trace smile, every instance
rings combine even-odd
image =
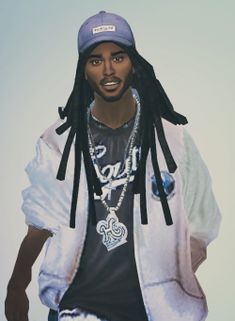
[[[113,86],[119,84],[119,81],[115,82],[108,82],[103,85],[105,86]]]

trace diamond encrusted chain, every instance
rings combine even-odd
[[[121,206],[122,203],[127,189],[127,186],[130,180],[131,175],[132,159],[134,145],[138,130],[139,126],[140,116],[140,103],[138,97],[135,95],[133,95],[134,99],[136,100],[137,108],[134,125],[128,142],[129,148],[128,156],[127,158],[124,162],[126,165],[126,174],[127,174],[125,182],[123,185],[122,191],[116,206],[114,207],[109,207],[107,203],[104,198],[101,197],[100,199],[102,203],[107,210],[108,212],[113,211],[117,212]],[[99,165],[97,156],[95,151],[95,147],[94,140],[92,136],[91,131],[89,126],[89,122],[88,123],[88,134],[89,150],[93,163],[94,166],[98,172],[99,176],[103,177],[102,178],[102,179],[107,180],[107,176],[106,178],[101,172],[100,166]],[[90,108],[88,111],[88,120],[89,120],[90,114]]]
[[[89,122],[91,115],[91,109],[94,103],[93,101],[88,110],[87,116],[88,130],[88,134],[90,153],[94,166],[99,174],[103,181],[110,181],[103,173],[102,175],[101,167],[99,163],[97,155],[95,151],[95,143],[89,126]],[[126,164],[128,151],[130,148],[130,146],[132,138],[135,140],[137,132],[135,134],[135,129],[137,130],[139,125],[140,109],[140,103],[138,97],[134,94],[133,93],[133,98],[135,99],[137,107],[137,110],[135,118],[134,126],[125,149],[124,156],[124,160],[125,160],[119,169],[117,175],[121,172],[122,172]],[[96,120],[95,116],[94,119]],[[135,135],[135,137],[132,136]]]
[[[124,162],[123,162],[126,167],[126,178],[120,195],[117,203],[115,207],[110,207],[105,200],[105,199],[101,194],[100,200],[106,209],[108,214],[105,220],[100,220],[96,226],[96,230],[98,234],[102,235],[102,242],[106,247],[108,251],[113,249],[126,243],[128,233],[127,228],[124,224],[120,222],[116,214],[121,206],[126,193],[128,184],[130,180],[132,169],[132,161],[134,146],[139,126],[140,120],[140,104],[139,100],[137,96],[133,94],[134,99],[136,100],[137,108],[134,125],[130,136],[128,142],[125,152],[124,157]],[[104,180],[108,180],[110,188],[112,187],[112,179],[108,179],[102,174],[101,170],[96,153],[95,145],[94,141],[89,124],[90,114],[90,107],[88,110],[88,136],[89,150],[93,164],[98,175]],[[126,157],[127,153],[129,155]]]

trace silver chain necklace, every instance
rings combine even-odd
[[[106,209],[108,214],[105,220],[101,220],[97,223],[96,227],[96,231],[102,236],[102,242],[106,247],[108,251],[109,251],[127,242],[127,237],[128,233],[127,228],[124,224],[120,222],[116,214],[121,206],[126,193],[128,184],[130,180],[132,168],[132,160],[134,145],[136,138],[139,126],[140,118],[140,104],[139,100],[137,96],[133,94],[134,99],[135,99],[137,104],[137,108],[134,125],[130,136],[128,141],[127,148],[125,152],[124,164],[126,165],[126,178],[118,201],[116,207],[110,207],[105,200],[101,194],[100,200]],[[88,136],[89,150],[92,161],[98,176],[106,180],[108,179],[101,173],[101,169],[99,165],[94,142],[89,124],[89,121],[91,112],[89,107],[88,112]],[[112,179],[109,179],[109,188],[111,188],[112,183]],[[126,154],[128,155],[126,159]]]
[[[95,102],[92,102],[89,109],[88,110],[88,117],[87,121],[88,125],[88,129],[89,139],[90,139],[92,144],[91,144],[94,149],[94,151],[92,150],[93,155],[94,153],[94,159],[93,163],[96,170],[99,174],[103,181],[113,181],[107,177],[103,174],[102,175],[101,167],[99,163],[97,155],[95,151],[95,143],[89,125],[90,116],[98,122],[100,121],[95,117],[91,115],[91,108],[93,107],[94,103]],[[138,110],[139,107],[140,109],[140,104],[138,99],[136,95],[133,94],[133,98],[135,99],[137,107],[137,112],[135,117],[135,121],[132,132],[128,140],[128,142],[125,148],[124,156],[124,160],[127,160],[127,156],[131,141],[136,122],[139,122],[138,114],[137,116]],[[120,167],[116,175],[118,176],[124,169],[126,162],[124,161],[122,165]]]

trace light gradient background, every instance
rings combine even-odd
[[[64,105],[72,88],[77,59],[76,40],[78,28],[87,17],[103,9],[123,15],[132,26],[140,53],[153,64],[157,75],[173,103],[177,111],[187,115],[189,122],[188,128],[209,168],[213,181],[214,191],[223,215],[223,219],[219,238],[208,247],[208,259],[200,268],[197,275],[208,299],[209,311],[208,321],[235,320],[234,303],[235,293],[234,286],[235,254],[234,237],[235,218],[233,202],[234,196],[234,173],[233,169],[234,151],[234,64],[234,14],[235,8],[234,1],[199,0],[195,1],[161,1],[153,0],[137,1],[105,0],[75,1],[46,0],[36,1],[4,1],[0,0],[0,87],[1,191],[1,231],[0,235],[1,257],[0,291],[1,303],[0,321],[5,320],[3,309],[6,288],[21,241],[26,232],[26,228],[21,210],[21,190],[29,184],[24,169],[29,160],[33,158],[35,151],[35,143],[40,134],[57,118],[57,106]],[[41,256],[33,270],[33,281],[28,289],[30,300],[30,321],[46,321],[47,309],[41,305],[37,296],[37,273]]]

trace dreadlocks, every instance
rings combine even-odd
[[[140,139],[141,155],[138,167],[134,180],[134,194],[140,194],[140,200],[141,220],[142,224],[147,224],[146,187],[145,182],[147,157],[150,149],[153,169],[156,179],[165,219],[167,225],[172,225],[172,220],[171,215],[163,185],[157,158],[156,140],[155,131],[157,134],[158,140],[162,149],[169,172],[174,173],[177,167],[169,148],[166,140],[161,119],[162,117],[174,124],[186,124],[188,120],[184,116],[174,111],[173,107],[164,90],[155,75],[153,68],[137,51],[134,47],[121,45],[121,46],[128,54],[132,62],[135,71],[133,77],[133,86],[137,91],[140,98],[141,109],[140,128],[141,128]],[[75,139],[75,163],[73,188],[70,217],[70,227],[75,227],[75,218],[80,176],[82,154],[84,162],[87,180],[89,199],[89,212],[91,216],[93,224],[96,224],[96,218],[94,197],[94,193],[100,197],[102,193],[101,185],[91,159],[89,151],[88,138],[87,109],[95,97],[88,83],[85,79],[84,70],[86,59],[94,46],[79,56],[75,78],[74,86],[66,105],[64,109],[59,106],[59,114],[62,120],[66,117],[66,121],[62,125],[56,129],[57,134],[61,134],[70,128],[67,140],[64,149],[57,175],[57,180],[65,180],[66,169],[71,146]]]

